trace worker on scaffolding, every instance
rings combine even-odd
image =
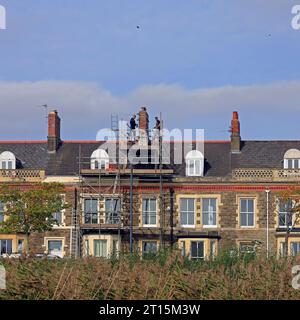
[[[161,128],[161,122],[158,117],[155,117],[155,125],[153,131],[153,139],[154,141],[159,139]]]
[[[130,120],[130,138],[132,142],[135,142],[136,140],[136,130],[137,126],[136,119],[136,114],[134,113]]]

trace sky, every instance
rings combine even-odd
[[[117,113],[120,119],[127,119],[142,106],[148,106],[152,126],[155,118],[161,111],[166,129],[204,128],[206,139],[215,140],[228,139],[232,111],[239,111],[242,140],[300,140],[300,30],[295,30],[291,27],[292,9],[300,0],[187,0],[183,1],[165,0],[0,0],[0,4],[6,8],[7,29],[0,32],[0,140],[34,140],[45,139],[47,135],[45,111],[42,105],[47,104],[50,110],[57,109],[62,119],[62,138],[66,140],[95,139],[99,129],[110,127],[111,114]]]

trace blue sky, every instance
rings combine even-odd
[[[189,0],[185,1],[163,0],[84,0],[0,0],[7,10],[7,30],[0,30],[0,139],[44,139],[46,130],[43,109],[38,106],[46,103],[50,106],[58,109],[62,117],[62,133],[64,139],[95,139],[97,130],[110,125],[110,114],[114,112],[126,119],[142,105],[148,105],[152,119],[161,111],[167,128],[203,128],[207,139],[227,139],[232,110],[240,111],[242,139],[300,139],[299,119],[300,99],[300,31],[291,29],[292,7],[300,1],[278,0]]]

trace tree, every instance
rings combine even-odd
[[[62,194],[64,189],[62,185],[57,183],[42,183],[31,189],[25,191],[6,186],[0,188],[0,202],[5,204],[5,221],[0,224],[0,228],[1,232],[10,233],[21,233],[27,235],[27,244],[26,251],[30,252],[29,243],[29,237],[32,232],[41,232],[50,231],[57,222],[54,218],[53,214],[62,210],[66,207],[63,202]]]
[[[286,212],[284,219],[284,223],[286,228],[285,236],[285,240],[284,255],[288,257],[288,245],[291,232],[300,221],[300,190],[294,187],[289,187],[289,188],[281,192],[279,196],[280,205],[278,206],[282,208],[282,211]],[[282,218],[279,214],[279,219]]]

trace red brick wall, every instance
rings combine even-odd
[[[149,128],[149,117],[147,111],[145,109],[147,108],[142,107],[139,113],[139,127],[142,131],[143,130],[147,131]]]

